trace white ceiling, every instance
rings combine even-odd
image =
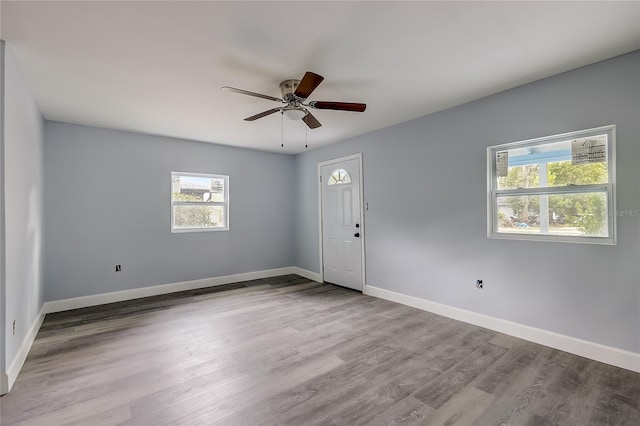
[[[310,149],[408,120],[640,48],[640,2],[265,2],[160,2],[150,1],[128,2],[1,1],[1,35],[10,48],[45,118],[54,120],[288,153],[304,151],[305,124],[284,120],[285,149],[281,149],[281,116],[277,113],[251,123],[242,119],[281,104],[219,90],[224,84],[278,97],[281,80],[301,77],[308,69],[324,76],[325,80],[308,99],[367,103],[366,113],[313,110],[323,127],[307,131]]]

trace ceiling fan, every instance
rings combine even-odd
[[[320,128],[321,124],[312,114],[307,108],[359,112],[364,112],[367,104],[359,103],[338,102],[332,101],[313,101],[306,103],[304,102],[325,78],[308,70],[301,80],[292,79],[281,82],[280,87],[282,98],[278,98],[271,96],[253,92],[224,85],[221,89],[241,94],[257,97],[282,103],[286,105],[262,112],[244,119],[246,121],[253,121],[277,112],[280,112],[289,118],[294,120],[301,119],[310,129]]]

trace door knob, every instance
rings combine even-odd
[[[354,237],[360,237],[360,233],[356,233],[355,232]]]

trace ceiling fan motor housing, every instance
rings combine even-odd
[[[300,80],[293,79],[289,79],[284,81],[280,83],[280,87],[282,95],[283,100],[287,102],[296,101],[300,99],[294,95],[294,94],[300,82]]]

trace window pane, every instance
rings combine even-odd
[[[328,185],[344,184],[351,183],[351,178],[349,174],[346,170],[342,169],[335,169],[331,174],[328,181]]]
[[[508,175],[503,177],[498,177],[498,189],[506,189],[529,188],[539,187],[540,180],[539,171],[540,173],[540,168],[538,164],[530,164],[528,165],[508,167]]]
[[[608,176],[607,163],[597,163],[573,165],[571,161],[548,163],[548,186],[552,187],[555,186],[582,185],[608,183]]]
[[[533,234],[573,236],[608,237],[607,194],[603,192],[595,192],[591,193],[518,196],[497,196],[498,216],[498,233]]]
[[[508,175],[498,177],[498,189],[507,189],[582,185],[608,183],[607,154],[608,136],[604,134],[590,137],[516,148],[500,151],[501,156],[506,152],[508,156]]]
[[[223,178],[206,177],[185,175],[174,175],[172,185],[172,201],[179,201],[202,202],[224,202],[225,198],[224,193],[225,189],[224,184],[225,182]]]
[[[179,205],[173,207],[174,229],[181,229],[204,228],[222,228],[226,227],[224,215],[224,206],[192,205]]]

